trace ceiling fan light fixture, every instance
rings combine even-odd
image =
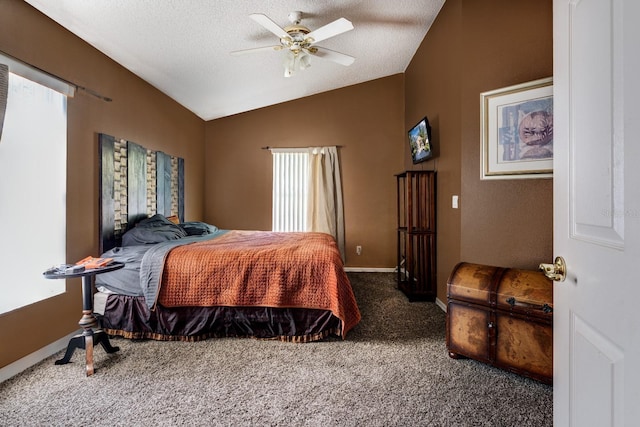
[[[310,67],[311,66],[310,59],[310,55],[303,51],[301,51],[299,55],[299,66],[301,70],[303,70]]]
[[[300,49],[291,50],[287,50],[285,54],[285,58],[283,62],[284,70],[284,77],[290,77],[294,74],[311,66],[310,59],[310,55],[304,51]]]
[[[284,77],[288,77],[287,78],[292,76],[296,70],[296,62],[295,55],[291,50],[287,50],[285,53],[285,57],[283,62],[284,70]]]
[[[289,77],[299,71],[310,67],[312,55],[346,66],[351,65],[355,58],[329,49],[319,47],[314,44],[353,29],[353,24],[345,18],[340,18],[312,31],[308,28],[300,24],[303,12],[295,11],[288,15],[291,25],[283,28],[264,14],[257,13],[251,14],[250,18],[278,37],[280,42],[280,46],[270,46],[231,52],[236,55],[267,50],[285,50],[284,64],[284,77]]]

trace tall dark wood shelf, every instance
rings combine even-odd
[[[397,181],[397,215],[398,221],[397,236],[397,287],[404,292],[410,301],[434,301],[436,297],[436,212],[435,208],[436,194],[436,171],[406,171],[396,175]]]

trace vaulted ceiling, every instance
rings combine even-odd
[[[25,0],[37,9],[205,120],[215,119],[404,72],[443,4],[444,0],[161,0]],[[311,66],[284,78],[285,50],[267,50],[236,56],[229,52],[281,44],[278,37],[249,16],[254,13],[264,14],[281,28],[291,25],[287,16],[294,11],[302,11],[301,24],[312,31],[343,17],[353,24],[354,29],[318,42],[318,46],[354,57],[353,65],[345,66],[323,58],[311,57]]]

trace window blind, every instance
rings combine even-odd
[[[272,231],[306,231],[308,196],[309,158],[308,149],[271,149],[273,160],[273,190]]]

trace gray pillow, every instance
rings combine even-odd
[[[123,236],[122,241],[122,246],[130,246],[152,244],[178,239],[188,236],[183,228],[173,223],[160,214],[156,214],[137,223],[135,227],[126,232]]]
[[[218,231],[218,227],[203,222],[195,221],[186,222],[179,224],[181,228],[185,231],[187,235],[192,236],[197,236],[211,234]]]

